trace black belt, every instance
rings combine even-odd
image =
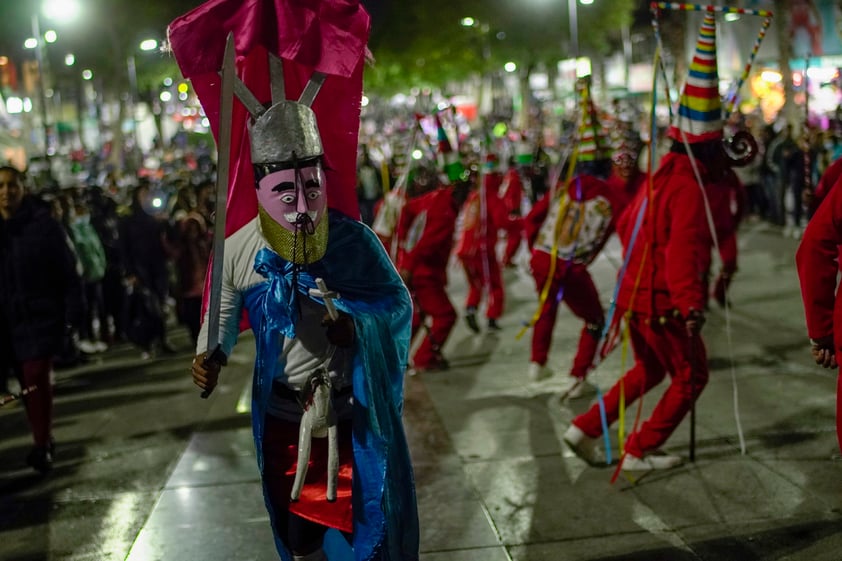
[[[300,392],[291,388],[285,384],[277,380],[274,380],[272,386],[272,393],[277,397],[285,400],[294,401],[301,404],[300,396]],[[333,400],[353,396],[353,385],[349,385],[339,389],[333,388],[332,393]]]

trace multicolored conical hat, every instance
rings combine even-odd
[[[722,104],[718,87],[719,83],[716,56],[716,29],[714,12],[706,11],[700,29],[695,52],[690,68],[688,77],[681,94],[675,123],[671,126],[668,134],[670,138],[683,141],[685,136],[688,143],[697,143],[723,138],[723,125]]]
[[[608,157],[610,153],[608,135],[599,120],[597,109],[591,98],[589,80],[583,79],[576,85],[580,95],[580,111],[581,117],[579,131],[579,143],[578,162],[590,162]]]

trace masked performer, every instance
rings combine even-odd
[[[588,268],[601,250],[614,229],[617,217],[628,202],[624,188],[616,189],[592,174],[607,154],[607,142],[603,140],[593,104],[589,100],[587,83],[579,84],[582,92],[582,134],[577,164],[577,173],[565,187],[556,191],[557,196],[550,201],[548,195],[538,201],[525,219],[525,233],[532,253],[531,266],[537,289],[541,296],[540,311],[535,320],[531,348],[529,378],[536,381],[552,376],[552,371],[546,367],[559,305],[563,300],[575,315],[585,321],[568,379],[563,391],[565,396],[579,397],[585,389],[585,378],[592,366],[604,322],[604,311]]]
[[[338,210],[343,202],[354,199],[356,147],[363,58],[369,18],[361,6],[325,0],[305,7],[276,0],[273,5],[284,33],[275,34],[272,53],[259,46],[238,56],[238,75],[256,83],[233,88],[248,114],[248,125],[234,117],[231,146],[246,147],[232,167],[235,176],[228,215],[245,196],[243,177],[254,177],[251,189],[256,195],[256,215],[226,236],[223,266],[219,361],[208,356],[208,316],[204,321],[192,370],[194,383],[206,391],[215,388],[221,367],[235,346],[244,310],[256,338],[252,410],[253,429],[264,494],[281,559],[315,561],[327,559],[323,546],[328,529],[338,529],[353,547],[354,559],[418,560],[418,522],[412,470],[401,419],[403,374],[406,368],[412,307],[409,294],[374,232]],[[170,25],[170,39],[183,72],[191,77],[195,59],[190,45],[204,52],[227,34],[220,22],[257,22],[256,5],[220,0],[206,4]],[[336,109],[356,107],[356,119],[328,118]],[[234,28],[234,36],[254,41],[257,30]],[[309,430],[327,432],[327,439],[305,440]],[[310,106],[321,88],[321,115]],[[271,88],[271,105],[256,101]],[[219,80],[211,73],[205,93]],[[342,48],[328,48],[339,34]],[[258,82],[268,74],[272,84]],[[202,89],[200,77],[192,81]]]
[[[486,168],[482,178],[484,193],[477,189],[471,191],[462,209],[461,229],[455,251],[463,266],[468,284],[468,291],[465,302],[465,320],[471,330],[478,334],[480,330],[476,316],[483,294],[487,288],[488,296],[486,315],[489,330],[499,330],[497,321],[503,312],[505,295],[501,273],[496,251],[499,230],[508,227],[509,217],[497,194],[503,177],[497,170],[497,157],[490,153],[486,159]]]
[[[396,263],[398,270],[412,293],[415,309],[412,325],[413,338],[422,328],[425,332],[423,339],[412,358],[414,373],[448,369],[448,363],[442,353],[442,349],[456,321],[457,313],[446,291],[448,259],[452,248],[457,216],[467,190],[466,184],[444,185],[439,183],[435,169],[421,166],[415,173],[411,192],[418,194],[408,200],[402,210],[397,226],[398,249]]]
[[[630,404],[656,386],[669,374],[670,382],[648,419],[626,439],[622,470],[643,471],[674,468],[683,462],[681,456],[662,453],[660,449],[697,400],[708,380],[705,346],[700,334],[704,321],[703,309],[706,298],[700,263],[710,251],[710,239],[701,185],[716,177],[716,173],[734,163],[725,150],[716,64],[714,13],[706,12],[691,68],[691,77],[682,93],[677,122],[668,130],[673,143],[654,176],[651,193],[641,190],[619,221],[617,228],[626,256],[627,267],[619,280],[616,318],[625,317],[635,357],[635,365],[604,395],[604,408],[608,426],[618,418],[621,399]],[[605,465],[598,438],[603,431],[599,404],[594,404],[587,412],[575,418],[563,438],[575,453],[590,463]],[[749,154],[739,161],[746,161],[757,150],[749,136],[748,146],[739,142],[745,136],[735,135],[730,147],[749,148]]]

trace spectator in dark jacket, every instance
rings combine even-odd
[[[134,190],[130,214],[122,219],[119,225],[119,238],[122,260],[129,289],[129,306],[132,310],[127,321],[138,325],[126,324],[127,337],[142,348],[142,358],[149,358],[157,349],[169,353],[173,350],[166,341],[166,323],[165,306],[169,291],[169,256],[166,239],[166,213],[162,212],[163,204],[156,206],[155,198],[148,184],[142,183]]]
[[[51,468],[53,457],[52,416],[53,396],[50,376],[54,356],[59,353],[68,318],[77,325],[81,321],[82,303],[82,285],[76,269],[76,260],[61,227],[51,216],[49,206],[34,197],[25,195],[21,173],[13,167],[0,167],[0,320],[3,324],[0,330],[5,339],[0,344],[2,367],[15,372],[24,390],[32,389],[23,399],[35,444],[27,459],[27,463],[42,474]]]

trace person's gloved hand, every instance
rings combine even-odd
[[[338,347],[346,348],[353,345],[355,337],[355,328],[353,318],[349,315],[340,311],[337,319],[332,319],[329,314],[325,314],[321,324],[326,328],[326,335],[329,342]]]
[[[685,326],[688,336],[692,337],[700,333],[705,322],[705,318],[704,313],[700,310],[690,309],[690,310],[685,318]]]
[[[816,363],[826,368],[835,368],[838,366],[836,358],[833,337],[834,336],[830,335],[819,339],[811,340],[811,353]]]
[[[223,359],[221,363],[214,360],[208,360],[206,352],[195,356],[192,363],[191,371],[194,384],[209,394],[216,387],[221,367],[227,362],[222,354]]]

